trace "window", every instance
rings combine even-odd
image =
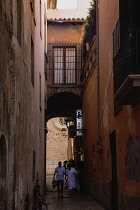
[[[42,4],[41,0],[40,1],[40,36],[42,40]]]
[[[46,47],[47,37],[47,15],[46,10],[46,6],[44,3],[44,72],[46,80],[47,80],[47,73],[46,69],[47,71],[46,66],[46,60],[47,62],[46,55],[46,49],[47,45]]]
[[[31,38],[31,80],[33,87],[34,85],[34,45],[32,37]]]
[[[21,37],[22,23],[21,24],[22,18],[22,10],[21,6],[22,8],[22,4],[21,0],[17,0],[17,39],[20,46],[21,46]]]
[[[35,0],[30,0],[30,5],[32,13],[35,26],[36,26],[35,15]]]
[[[54,59],[54,83],[57,84],[74,84],[76,81],[76,47],[71,46],[67,47],[61,46],[60,47],[56,46],[58,47],[53,47]]]
[[[46,53],[46,48],[47,34],[47,17],[46,6],[44,3],[44,53]]]
[[[35,4],[34,1],[36,0],[30,0],[30,4],[32,12],[34,13],[35,8]]]
[[[60,42],[49,42],[47,46],[47,54],[46,58],[47,66],[46,64],[47,70],[47,85],[50,86],[50,85],[55,86],[57,85],[64,86],[66,85],[69,86],[81,85],[81,79],[82,59],[82,47],[80,42]]]
[[[39,103],[40,111],[42,109],[41,104],[41,74],[39,74]]]
[[[36,154],[34,150],[33,152],[33,162],[32,175],[32,179],[34,182],[35,178],[35,172],[36,158]]]

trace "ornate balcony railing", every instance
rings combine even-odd
[[[133,75],[140,74],[140,29],[130,29],[126,34],[126,35],[121,44],[119,44],[121,45],[116,47],[117,51],[114,50],[114,56],[113,60],[114,70],[114,92],[116,93],[121,86],[125,80],[129,75]],[[120,33],[118,30],[118,34]],[[113,39],[114,40],[115,40],[114,36]],[[114,32],[113,37],[115,34]],[[115,26],[118,27],[118,25]],[[119,37],[115,38],[118,39],[118,38]],[[115,29],[116,31],[116,28]]]

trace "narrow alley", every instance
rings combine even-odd
[[[94,200],[92,196],[91,196],[87,193],[82,192],[80,193],[75,193],[73,197],[69,197],[68,192],[64,192],[64,193],[63,197],[58,198],[57,193],[58,192],[48,192],[46,197],[46,201],[48,205],[48,210],[106,210]]]
[[[46,202],[48,206],[48,210],[106,210],[88,193],[85,189],[81,189],[80,192],[79,192],[75,190],[75,191],[72,197],[71,198],[69,191],[67,190],[69,189],[64,189],[63,195],[58,196],[57,189],[52,189],[52,182],[53,176],[50,175],[46,177],[47,183],[47,185]],[[65,188],[65,184],[64,187]]]
[[[140,0],[34,0],[0,0],[0,210],[41,210],[46,209],[55,210],[140,210]]]

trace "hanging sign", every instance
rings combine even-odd
[[[82,131],[83,123],[82,114],[82,110],[76,110],[76,136],[82,136]]]

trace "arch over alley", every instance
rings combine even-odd
[[[63,93],[59,93],[55,94],[48,99],[47,104],[46,116],[46,120],[50,119],[54,117],[68,117],[70,116],[74,118],[75,120],[76,111],[77,109],[81,109],[82,107],[82,98],[79,96],[73,93],[67,92],[61,92]]]

